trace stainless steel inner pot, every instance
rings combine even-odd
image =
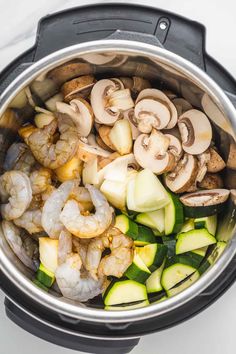
[[[154,87],[166,88],[172,90],[189,101],[193,105],[204,111],[212,121],[220,138],[221,151],[223,155],[227,153],[230,142],[235,141],[236,123],[236,110],[221,88],[205,73],[190,62],[162,48],[155,46],[134,41],[112,39],[85,43],[66,48],[46,57],[29,67],[10,84],[0,98],[0,168],[3,163],[5,152],[13,140],[20,125],[26,122],[28,115],[23,110],[10,115],[8,108],[12,100],[25,86],[29,85],[37,78],[52,69],[68,61],[77,60],[88,64],[86,73],[81,71],[81,75],[92,73],[101,77],[126,76],[141,76],[152,81]],[[228,245],[219,259],[199,280],[186,290],[170,299],[138,309],[118,311],[107,311],[87,305],[74,302],[54,294],[43,292],[31,282],[32,275],[13,254],[5,240],[0,229],[0,266],[5,275],[24,293],[28,295],[36,302],[54,311],[71,317],[90,321],[112,323],[136,321],[158,316],[173,310],[194,298],[213,282],[223,271],[233,258],[236,252],[235,218],[233,210],[236,206],[232,203],[224,220],[221,220],[221,232],[224,240],[228,240]],[[226,171],[230,175],[231,171]]]

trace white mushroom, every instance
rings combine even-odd
[[[165,172],[170,171],[174,168],[175,164],[175,159],[173,154],[168,151],[169,143],[169,138],[157,130],[153,129],[150,135],[145,134],[141,134],[136,140],[134,144],[134,155],[137,161],[141,167],[150,169],[153,172],[157,174],[161,174]]]
[[[193,109],[188,111],[181,115],[178,121],[178,126],[180,131],[182,142],[182,146],[184,151],[190,154],[197,155],[202,153],[207,150],[210,145],[212,138],[212,129],[209,120],[206,115],[202,112],[195,109]]]
[[[67,82],[62,86],[61,90],[64,97],[65,102],[70,102],[72,99],[80,97],[85,98],[89,95],[92,88],[95,83],[95,79],[94,76],[90,75],[85,75],[71,80]]]
[[[92,134],[90,134],[88,138],[81,138],[79,141],[78,156],[82,161],[87,162],[95,158],[96,156],[109,157],[111,153],[108,151],[101,148],[97,143],[94,135]]]
[[[178,161],[181,157],[183,152],[181,143],[179,139],[173,135],[169,134],[165,134],[165,136],[169,138],[169,152],[171,152],[175,157],[176,161]]]
[[[135,108],[135,115],[139,123],[139,119],[146,119],[149,126],[153,127],[160,130],[164,128],[167,129],[171,129],[176,125],[178,116],[177,111],[173,103],[169,99],[162,91],[155,89],[150,89],[148,88],[141,91],[137,98]],[[147,131],[147,128],[145,131],[141,130],[143,126],[143,123],[140,129],[142,132],[147,133],[152,130]],[[140,115],[140,106],[143,106],[145,104],[141,111],[144,113]],[[152,103],[152,107],[148,106]],[[148,112],[149,114],[149,120],[148,117]]]
[[[123,113],[124,117],[125,120],[126,118],[129,122],[131,127],[132,136],[133,140],[137,140],[135,139],[141,134],[138,128],[137,127],[137,122],[135,118],[134,111],[134,109],[132,108],[128,110],[127,110]]]
[[[132,100],[130,94],[130,90],[126,89],[117,90],[117,82],[108,79],[104,79],[98,81],[94,86],[91,92],[91,103],[94,113],[96,122],[102,124],[113,125],[120,116],[122,111],[131,108],[134,104]]]
[[[183,158],[179,161],[177,165],[173,171],[165,176],[165,182],[167,187],[173,192],[177,193],[181,193],[187,191],[191,185],[192,185],[196,178],[198,170],[198,165],[196,157],[193,156],[188,154],[185,154]]]
[[[78,134],[83,137],[87,137],[89,134],[92,128],[93,122],[93,112],[91,107],[88,102],[81,98],[79,99],[71,100],[70,105],[63,102],[57,102],[56,105],[57,111],[62,113],[67,114],[72,118],[76,125],[78,130]]]
[[[209,160],[207,163],[207,171],[210,172],[214,173],[218,172],[222,170],[227,166],[222,158],[215,149],[211,148],[209,148],[209,152],[210,156]]]

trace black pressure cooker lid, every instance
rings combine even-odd
[[[205,52],[205,27],[198,23],[162,10],[142,6],[119,4],[103,4],[70,9],[45,17],[40,21],[35,45],[12,62],[0,74],[0,95],[12,80],[34,62],[55,51],[74,44],[107,38],[117,30],[153,35],[166,49],[175,53],[190,61],[202,69],[218,83],[223,90],[227,91],[231,99],[236,103],[236,83],[233,77],[218,63]],[[75,320],[50,311],[23,294],[9,281],[7,277],[0,273],[0,285],[7,296],[5,302],[7,315],[16,323],[28,331],[46,340],[62,346],[92,353],[110,353],[112,348],[113,353],[128,353],[138,342],[140,336],[168,328],[188,319],[204,309],[218,298],[232,285],[236,278],[236,256],[228,267],[213,284],[202,293],[186,304],[167,314],[151,319],[131,323],[113,324],[100,324]]]

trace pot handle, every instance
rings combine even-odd
[[[157,37],[151,34],[147,34],[136,32],[128,31],[116,30],[116,31],[106,38],[106,39],[125,40],[136,41],[144,43],[149,44],[163,48],[165,48],[164,47]]]
[[[49,322],[43,322],[26,312],[20,308],[7,298],[5,298],[5,306],[6,314],[10,320],[28,332],[47,341],[61,346],[67,348],[88,353],[103,354],[122,354],[128,353],[139,343],[139,338],[118,340],[112,339],[94,339],[81,336],[75,332],[75,334],[66,332],[62,328],[51,326]]]

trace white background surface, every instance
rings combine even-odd
[[[236,302],[236,285],[234,285],[222,298],[198,316],[174,328],[142,338],[138,347],[133,350],[132,354],[190,354],[232,354],[236,353],[235,344]],[[139,1],[126,1],[124,2],[147,4],[175,12],[202,23],[207,27],[207,51],[229,70],[236,77],[236,43],[235,39],[236,29],[236,23],[235,19],[236,5],[235,0],[177,0]],[[30,0],[0,0],[0,22],[1,26],[0,37],[0,70],[22,52],[34,43],[35,33],[38,20],[46,14],[72,6],[94,3],[93,1],[47,0],[34,1]],[[4,294],[0,292],[0,354],[65,354],[80,353],[74,351],[61,348],[43,341],[25,332],[7,319],[4,312]],[[110,1],[102,1],[105,3]]]

